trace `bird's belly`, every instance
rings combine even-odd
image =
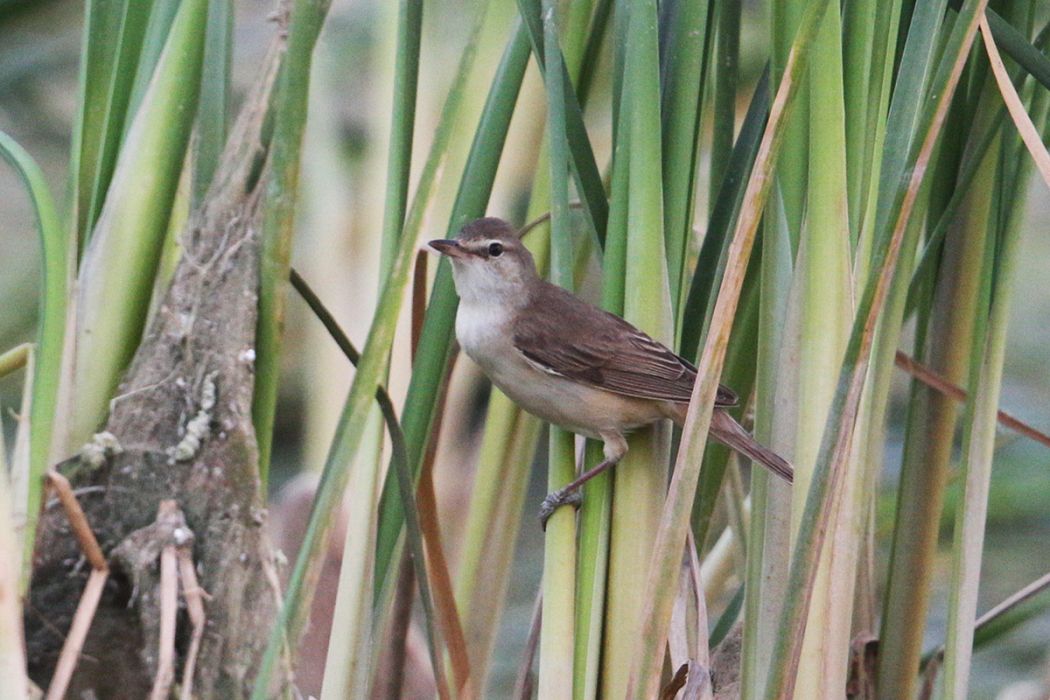
[[[622,432],[652,423],[664,417],[657,402],[627,397],[593,388],[565,378],[538,370],[523,360],[486,372],[497,387],[526,411],[550,423],[584,436],[598,439],[603,432]]]

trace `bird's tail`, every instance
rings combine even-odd
[[[790,483],[793,479],[793,468],[791,464],[780,456],[758,443],[727,411],[715,409],[713,413],[709,432],[710,437],[767,468],[775,474]]]

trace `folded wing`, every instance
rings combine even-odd
[[[559,287],[545,284],[530,300],[527,308],[517,316],[513,338],[514,346],[528,361],[541,369],[600,389],[627,396],[685,403],[689,401],[696,376],[695,367],[621,318],[585,303]],[[729,389],[720,385],[716,399],[716,407],[736,406],[739,397]]]

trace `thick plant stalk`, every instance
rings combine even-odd
[[[886,413],[895,366],[894,362],[900,337],[910,273],[913,269],[922,221],[915,219],[909,225],[899,264],[902,272],[894,280],[886,305],[886,310],[873,341],[873,359],[859,412],[852,459],[859,484],[848,498],[855,515],[853,526],[859,528],[856,560],[859,564],[856,582],[853,635],[875,634],[877,625],[876,573],[870,564],[874,555],[875,541],[874,511],[878,480],[883,464]],[[927,185],[920,196],[928,200]]]
[[[844,18],[847,173],[850,196],[851,231],[854,237],[854,289],[862,289],[866,283],[871,252],[882,161],[881,155],[887,129],[886,111],[889,100],[900,8],[900,2],[868,2],[851,3]],[[848,502],[855,514],[854,525],[859,527],[855,600],[852,635],[874,634],[877,624],[874,561],[875,541],[873,518],[878,480],[883,464],[886,411],[894,369],[889,357],[896,351],[907,290],[907,273],[912,270],[918,236],[916,230],[906,233],[907,245],[903,248],[900,265],[902,273],[895,278],[887,307],[874,341],[873,361],[859,414],[853,461],[859,483]],[[865,37],[861,42],[854,41],[858,33]],[[917,219],[911,226],[921,225]]]
[[[576,518],[572,508],[561,508],[552,515],[546,527],[542,589],[538,697],[569,700],[573,697],[576,559]],[[547,90],[551,217],[551,281],[571,291],[574,285],[574,254],[569,221],[569,178],[570,156],[565,125],[565,91],[572,88],[567,83],[558,36],[555,2],[546,0],[543,4],[545,83]],[[552,426],[550,430],[548,465],[548,490],[554,492],[573,480],[576,474],[574,440],[572,433]]]
[[[905,444],[889,578],[884,605],[883,636],[889,628],[897,642],[888,647],[889,658],[880,658],[880,690],[894,678],[886,693],[915,689],[916,673],[905,673],[890,661],[917,669],[930,590],[933,564],[958,407],[953,400],[925,387],[913,387]],[[996,159],[989,152],[947,235],[945,253],[933,303],[933,315],[927,335],[932,339],[926,360],[937,373],[958,384],[968,373],[977,292],[990,203],[990,186]]]
[[[797,382],[789,359],[797,354],[798,333],[787,333],[793,264],[791,244],[785,215],[778,199],[772,203],[773,215],[766,220],[761,267],[761,301],[756,374],[757,401],[755,423],[755,437],[782,455],[793,455],[797,416]],[[752,515],[748,538],[749,546],[745,576],[744,623],[741,656],[741,699],[746,700],[761,697],[769,667],[773,661],[771,648],[787,588],[782,576],[788,565],[791,509],[791,488],[762,470],[753,470],[751,480]]]
[[[988,309],[978,309],[975,316],[985,316],[977,320],[978,330],[974,335],[972,347],[980,350],[972,356],[977,365],[970,370],[971,379],[976,378],[976,387],[967,411],[969,422],[965,429],[963,465],[964,484],[962,501],[956,513],[953,566],[942,698],[967,697],[984,533],[996,429],[996,415],[1002,378],[1007,312],[999,303],[1009,301],[1009,292],[1003,295],[1002,283],[993,308],[994,319],[987,319]],[[1012,266],[1011,261],[1003,260],[1004,269],[996,271],[1008,279]],[[983,276],[987,285],[987,277],[991,266],[986,266]],[[981,223],[989,223],[987,217]]]
[[[623,316],[656,339],[672,345],[674,321],[670,295],[663,220],[662,147],[658,86],[657,7],[652,0],[630,2],[619,139],[627,139],[628,158],[615,161],[614,168],[627,168],[628,183],[626,254],[625,258]],[[669,425],[659,425],[639,431],[628,439],[629,452],[614,469],[602,685],[602,697],[625,697],[632,661],[636,654],[644,601],[636,594],[644,585],[666,483],[665,465],[669,455]]]
[[[785,327],[797,321],[787,315],[794,259],[798,250],[807,164],[808,139],[806,86],[800,85],[799,106],[784,117],[785,138],[776,167],[775,193],[767,207],[766,241],[775,245],[764,246],[761,272],[762,308],[759,327],[755,437],[783,455],[793,455],[798,412],[786,408],[798,405],[796,373],[782,358],[792,356],[799,335],[786,332]],[[789,544],[792,490],[757,469],[752,475],[752,496],[755,509],[749,540],[752,545],[747,563],[747,582],[745,593],[745,625],[742,642],[741,697],[747,700],[760,696],[772,658],[771,644],[778,628],[777,619],[788,591],[783,573],[786,569]],[[788,0],[772,4],[770,67],[773,85],[780,85],[791,57],[792,45],[806,4],[803,0]]]
[[[995,251],[988,251],[988,257],[995,256],[983,272],[983,284],[990,287],[987,331],[974,338],[975,356],[981,363],[970,372],[971,384],[975,385],[963,444],[964,484],[963,499],[956,516],[954,552],[947,638],[945,646],[943,698],[967,696],[975,634],[979,621],[975,621],[998,412],[1010,310],[1020,244],[1019,225],[1025,197],[999,197],[998,204],[1004,211],[1000,247]],[[1007,182],[1024,183],[1029,169],[1026,159],[1015,166],[1011,156],[1025,157],[1020,147],[1004,135],[1001,159],[996,174]],[[1025,144],[1037,162],[1049,159],[1030,117],[1026,114],[1021,120],[1032,130],[1026,134],[1024,126],[1019,125]],[[998,59],[986,19],[982,19],[980,28],[993,65]],[[1040,121],[1045,123],[1047,101],[1044,94],[1035,111],[1040,112]],[[1021,107],[1017,94],[1003,96],[1012,103],[1011,112]],[[1001,62],[994,69],[1002,90]],[[995,232],[994,218],[988,221],[989,230]]]
[[[792,532],[796,535],[834,392],[853,317],[850,244],[852,237],[848,212],[846,180],[840,175],[846,171],[845,114],[842,80],[842,53],[839,8],[833,4],[827,10],[813,45],[813,61],[809,74],[809,162],[807,215],[802,227],[797,274],[800,293],[792,300],[799,304],[798,417],[794,456],[796,475],[793,485]],[[834,544],[823,552],[815,586],[796,687],[799,697],[830,697],[845,686],[852,618],[855,554],[859,546],[853,524],[855,513],[853,499],[846,495],[829,522],[829,536]],[[850,495],[857,486],[858,469],[847,463],[846,493]]]

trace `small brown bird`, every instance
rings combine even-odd
[[[621,318],[589,304],[538,276],[533,258],[508,222],[495,218],[481,218],[465,225],[455,240],[434,240],[429,245],[452,260],[454,282],[461,301],[456,321],[456,335],[462,349],[506,395],[531,414],[570,431],[603,442],[605,460],[544,500],[539,516],[544,523],[557,507],[572,502],[581,484],[617,463],[628,451],[625,432],[668,418],[680,426],[684,421],[696,375],[696,367]],[[790,463],[761,445],[724,410],[739,403],[734,391],[719,385],[709,436],[764,466],[790,483],[793,471]]]

